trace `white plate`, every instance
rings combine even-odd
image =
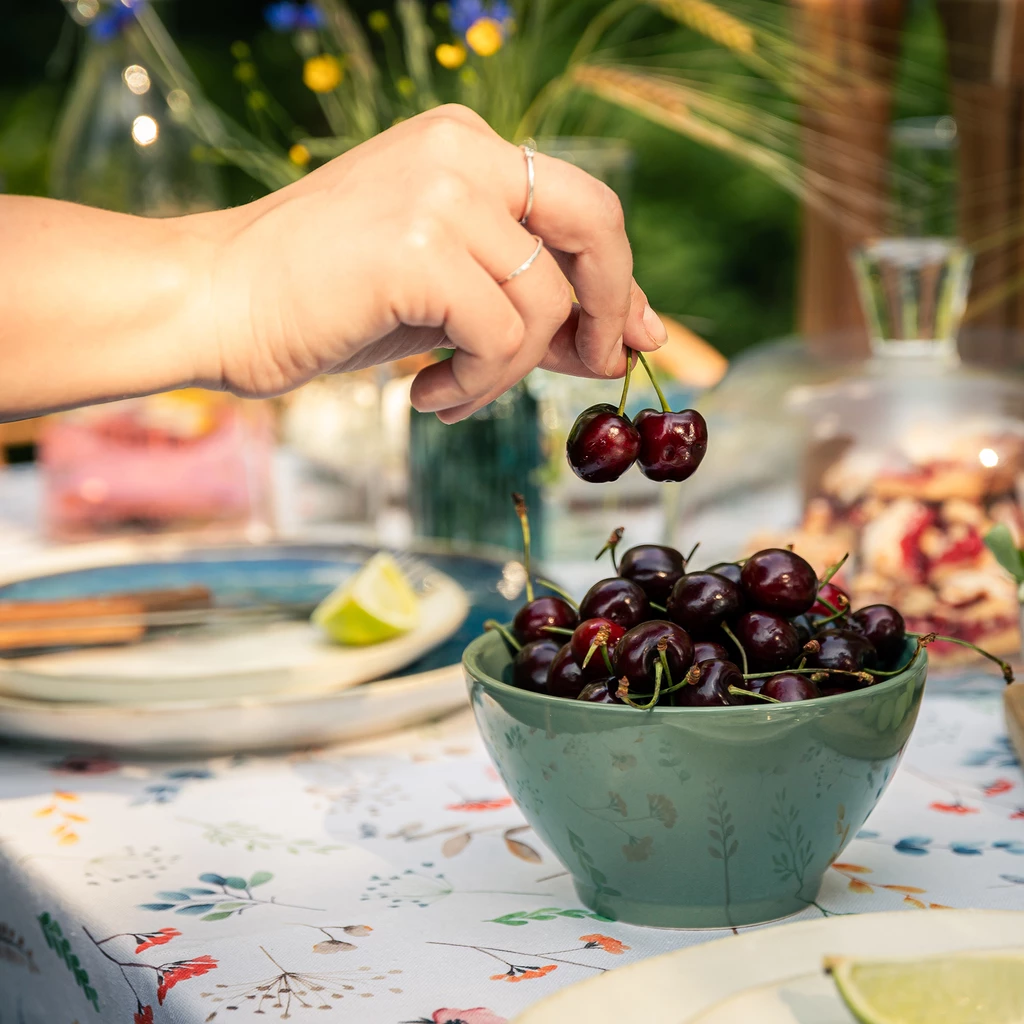
[[[457,665],[326,694],[292,694],[221,701],[178,701],[136,706],[40,702],[0,696],[0,736],[27,742],[57,744],[65,748],[110,750],[130,755],[165,756],[203,756],[242,751],[283,749],[329,744],[391,731],[446,714],[467,705],[466,687],[461,668]]]
[[[515,1018],[514,1024],[564,1024],[568,1021],[585,1021],[589,1024],[812,1024],[850,1024],[854,1022],[821,969],[823,955],[886,957],[922,956],[951,952],[1024,946],[1024,912],[932,910],[844,916],[763,928],[649,959],[566,988]]]
[[[131,704],[219,699],[291,693],[328,693],[391,675],[455,635],[471,607],[466,592],[455,580],[420,560],[404,556],[404,565],[421,596],[421,622],[411,633],[368,647],[343,647],[333,644],[309,621],[282,621],[219,634],[189,631],[133,646],[74,650],[0,662],[0,696],[53,702]],[[157,558],[150,545],[123,548],[119,559],[108,545],[97,545],[90,560],[78,549],[65,562],[48,560],[47,576],[61,570],[126,566]],[[307,578],[329,589],[352,570],[340,567],[319,569]],[[13,578],[10,574],[1,581],[5,584],[41,576],[39,564]],[[259,572],[260,560],[238,563]],[[175,564],[164,547],[162,564]]]

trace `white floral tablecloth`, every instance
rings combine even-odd
[[[581,906],[562,867],[526,826],[492,770],[467,713],[428,727],[361,744],[283,757],[245,757],[185,763],[123,763],[0,750],[0,1024],[170,1024],[281,1019],[330,1021],[498,1024],[558,988],[632,961],[730,933],[646,930],[596,918]],[[898,909],[927,914],[949,907],[1024,908],[1024,779],[1004,733],[999,692],[994,689],[968,695],[928,694],[908,753],[879,807],[830,873],[807,917]]]

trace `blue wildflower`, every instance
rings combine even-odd
[[[490,18],[502,25],[513,20],[514,16],[511,7],[503,0],[492,0],[488,2],[481,0],[455,0],[451,8],[450,22],[454,32],[464,35],[470,27],[482,18]]]
[[[264,10],[265,20],[271,29],[281,33],[317,29],[323,27],[323,17],[318,7],[312,1],[304,4],[283,0],[269,5]]]
[[[106,42],[116,38],[132,20],[135,16],[134,9],[142,6],[143,0],[137,0],[129,5],[119,4],[102,11],[95,18],[90,27],[90,32],[95,39]]]

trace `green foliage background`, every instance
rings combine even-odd
[[[657,308],[684,321],[730,356],[757,341],[792,330],[799,213],[797,202],[760,174],[727,157],[632,116],[592,102],[577,115],[581,130],[627,138],[636,150],[636,169],[628,209],[638,279]],[[81,31],[72,25],[57,0],[14,0],[0,32],[0,178],[6,192],[45,195],[48,148],[52,128],[73,71]],[[242,93],[232,76],[231,42],[241,38],[251,42],[263,76],[274,93],[314,132],[323,130],[315,103],[301,83],[299,62],[288,39],[266,30],[257,0],[165,0],[158,8],[211,98],[244,124]],[[933,11],[922,1],[914,9],[906,50],[913,70],[898,102],[899,114],[944,113],[941,44]],[[261,187],[235,169],[224,169],[231,202],[240,203],[259,195]],[[364,12],[381,5],[379,0],[357,0],[352,7]],[[679,51],[700,43],[677,31]],[[552,68],[557,67],[557,49],[573,40],[552,41]]]

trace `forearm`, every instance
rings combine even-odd
[[[75,405],[156,392],[193,384],[216,384],[216,360],[210,350],[216,339],[204,339],[202,308],[209,287],[210,244],[195,227],[196,219],[148,220],[45,199],[0,196],[0,422]]]

